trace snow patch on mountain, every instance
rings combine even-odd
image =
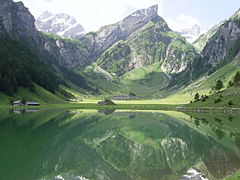
[[[82,25],[77,22],[75,18],[69,15],[64,13],[54,14],[48,11],[44,11],[37,19],[36,22],[36,26],[38,30],[44,32],[49,33],[53,33],[65,38],[77,38],[81,37],[86,33]]]
[[[187,39],[188,42],[192,43],[201,35],[207,32],[207,30],[206,29],[202,29],[199,25],[195,24],[196,25],[191,26],[193,27],[181,29],[176,32],[178,33]]]

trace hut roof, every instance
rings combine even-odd
[[[41,103],[35,102],[26,102],[27,105],[34,104],[35,105],[39,105]]]
[[[18,104],[22,102],[21,100],[17,100],[12,103],[14,104]]]

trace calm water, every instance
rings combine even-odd
[[[18,110],[11,111],[7,110],[6,111],[0,110],[0,179],[5,180],[53,180],[57,179],[74,180],[84,179],[115,180],[126,180],[130,179],[135,180],[176,180],[181,178],[186,173],[189,168],[193,167],[204,174],[210,180],[220,179],[232,173],[240,168],[240,117],[236,115],[186,114],[175,112],[140,112],[108,111],[102,110],[99,112],[95,111],[69,110],[43,110],[39,111],[33,110],[22,112]]]

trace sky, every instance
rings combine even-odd
[[[48,10],[54,13],[66,13],[72,16],[74,16],[79,23],[82,24],[86,31],[94,31],[98,30],[102,26],[114,23],[122,19],[133,12],[139,9],[147,8],[153,5],[158,4],[159,6],[159,10],[158,14],[164,18],[169,25],[171,29],[176,30],[184,28],[188,28],[195,24],[199,25],[204,29],[208,29],[214,25],[225,19],[229,17],[240,8],[240,0],[22,0],[26,7],[28,7],[31,13],[37,18],[43,11]],[[20,1],[18,0],[14,0],[15,2]]]

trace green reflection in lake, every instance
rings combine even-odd
[[[240,168],[240,132],[239,134],[240,119],[235,115],[185,114],[177,112],[138,112],[100,111],[100,114],[96,111],[66,110],[55,110],[25,111],[13,110],[15,111],[0,111],[1,115],[0,120],[0,179],[9,180],[34,180],[39,179],[43,180],[64,179],[68,180],[85,178],[90,179],[95,179],[126,180],[130,179],[169,180],[175,180],[181,177],[190,167],[194,167],[204,173],[210,180],[219,179],[230,174]]]

